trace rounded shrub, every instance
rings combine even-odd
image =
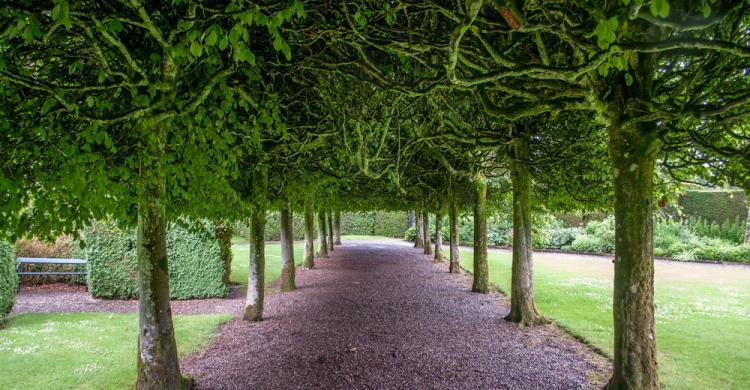
[[[0,241],[0,321],[10,311],[14,303],[18,282],[18,278],[15,269],[15,253],[14,246],[4,241]]]

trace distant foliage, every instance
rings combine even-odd
[[[175,299],[222,297],[227,294],[227,287],[223,280],[224,272],[224,263],[219,242],[216,238],[213,225],[207,224],[201,226],[196,223],[191,230],[176,224],[170,225],[167,232],[167,245],[169,262],[170,286],[170,296]],[[127,299],[137,297],[137,257],[136,232],[131,229],[124,231],[111,222],[93,224],[85,230],[86,252],[89,290],[94,298]]]
[[[341,218],[341,234],[354,235],[370,235],[392,237],[401,237],[407,227],[407,214],[403,212],[374,211],[376,212],[366,212],[342,213]],[[434,230],[434,220],[430,228]]]
[[[14,303],[18,281],[15,269],[15,256],[14,247],[10,244],[0,240],[0,321],[8,313],[9,313]]]
[[[733,222],[726,220],[721,224],[699,217],[695,217],[688,219],[687,223],[691,231],[700,237],[721,239],[732,243],[739,244],[743,243],[745,225],[738,215]]]
[[[687,219],[692,219],[696,218],[721,225],[725,222],[733,223],[738,219],[744,221],[747,215],[747,205],[746,198],[743,191],[706,191],[695,190],[687,192],[679,197],[679,203],[683,210],[684,214]]]

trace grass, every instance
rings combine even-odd
[[[138,323],[136,314],[80,313],[29,313],[14,316],[0,333],[0,389],[130,389],[135,382]],[[174,317],[179,356],[184,357],[208,344],[218,325],[230,319],[228,315],[183,315]]]
[[[249,259],[250,247],[248,242],[238,244],[232,246],[233,259],[232,264],[232,271],[230,275],[230,282],[241,285],[244,290],[247,286],[247,282],[249,269]],[[265,248],[265,275],[266,285],[270,285],[280,277],[281,273],[281,246],[277,243],[266,243]],[[301,265],[303,260],[304,243],[295,242],[294,249],[294,257],[296,265]]]
[[[661,382],[664,389],[745,389],[750,382],[750,284],[750,268],[737,266],[726,267],[689,263],[657,262],[655,277],[655,300],[657,343]],[[536,303],[541,313],[554,319],[559,325],[610,355],[613,350],[613,334],[611,305],[613,269],[610,259],[585,256],[539,254],[535,255],[534,275]],[[491,251],[488,257],[491,283],[504,292],[510,292],[511,253]],[[472,251],[462,249],[461,264],[469,272],[472,268]]]

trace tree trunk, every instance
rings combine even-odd
[[[250,230],[250,243],[251,245],[246,304],[243,319],[250,321],[260,321],[262,318],[264,299],[265,270],[264,229],[266,221],[266,217],[265,210],[259,206],[251,213]]]
[[[280,218],[281,220],[280,238],[281,249],[282,271],[281,275],[282,283],[282,291],[288,292],[296,289],[295,278],[295,265],[293,243],[294,239],[293,230],[292,211],[288,203],[281,210]]]
[[[486,179],[483,174],[479,173],[474,177],[473,182],[475,191],[474,216],[474,242],[473,265],[473,280],[472,291],[480,293],[489,293],[489,287],[487,256],[487,225],[486,220],[487,186]]]
[[[305,201],[305,212],[304,216],[305,236],[305,246],[303,266],[308,269],[314,268],[314,240],[315,236],[314,217],[314,207],[312,198],[308,197]]]
[[[746,192],[746,197],[748,201],[748,207],[746,221],[745,226],[744,239],[744,243],[746,244],[750,244],[750,192]]]
[[[422,215],[423,229],[423,236],[424,254],[432,255],[432,248],[430,235],[429,218],[429,212],[425,210]]]
[[[449,215],[450,247],[450,258],[449,273],[460,273],[460,269],[459,246],[460,242],[459,237],[459,233],[457,209],[455,195],[451,194],[449,206]]]
[[[328,258],[328,248],[326,236],[326,221],[325,212],[323,208],[319,208],[318,215],[318,238],[319,256],[324,258]]]
[[[224,263],[223,283],[228,288],[230,281],[232,257],[231,245],[231,241],[233,230],[229,223],[221,221],[214,222],[215,230],[215,235],[220,246],[220,253]]]
[[[332,213],[333,212],[329,211],[326,213],[327,221],[328,236],[327,234],[328,241],[328,247],[329,251],[333,251],[335,246],[334,243],[335,241],[333,231],[333,220]]]
[[[653,256],[652,187],[655,159],[659,146],[657,140],[645,136],[640,128],[630,128],[614,125],[610,129],[609,151],[612,160],[615,189],[615,261],[613,306],[614,328],[614,351],[613,374],[607,389],[659,389],[658,369],[655,340],[653,296],[653,279],[654,275]]]
[[[422,215],[420,211],[415,211],[415,218],[416,232],[415,243],[414,248],[423,248],[424,246],[423,226],[422,219]]]
[[[528,157],[528,145],[525,138],[520,138],[514,146],[514,155],[510,165],[513,197],[513,234],[512,257],[511,302],[511,312],[506,316],[506,320],[518,323],[519,328],[548,322],[537,311],[534,300],[533,275],[533,257],[530,194],[530,172],[525,164]]]
[[[443,217],[442,210],[438,209],[436,212],[436,238],[434,252],[434,262],[442,262],[443,260],[442,246],[443,238]]]
[[[408,211],[407,214],[407,229],[412,228],[410,227],[414,226],[414,212],[412,211]]]
[[[141,186],[138,203],[137,249],[139,293],[139,333],[137,363],[137,389],[181,389],[183,385],[178,358],[170,305],[169,278],[166,239],[166,180],[157,157],[157,161],[151,163],[150,167],[142,171],[140,179]]]
[[[334,227],[333,231],[334,235],[334,244],[337,245],[342,245],[341,236],[341,212],[337,209],[334,214]]]

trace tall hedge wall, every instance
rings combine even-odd
[[[0,322],[11,309],[14,303],[18,281],[18,278],[15,269],[15,255],[14,246],[1,240],[0,242]]]
[[[341,214],[341,235],[372,235],[392,237],[402,237],[407,224],[407,212],[393,212],[378,211],[374,212],[347,212]],[[272,212],[268,214],[264,233],[266,241],[276,241],[280,239],[280,220],[278,212]],[[295,240],[304,240],[304,215],[298,212],[293,214],[293,234]],[[249,229],[245,223],[240,223],[234,225],[235,231],[235,235],[245,238],[249,238]]]
[[[225,266],[219,242],[215,235],[213,226],[204,225],[205,229],[186,229],[176,224],[170,224],[167,234],[167,251],[169,260],[170,294],[175,299],[222,297],[227,294],[227,286],[224,281]],[[121,230],[112,222],[94,223],[84,231],[88,274],[87,279],[89,290],[95,298],[128,299],[137,297],[137,259],[136,234],[133,229]]]
[[[691,190],[680,196],[678,201],[683,210],[684,214],[688,217],[700,218],[720,224],[726,221],[732,223],[739,219],[739,221],[745,221],[747,214],[747,201],[743,191],[722,190],[724,191],[704,190]]]

